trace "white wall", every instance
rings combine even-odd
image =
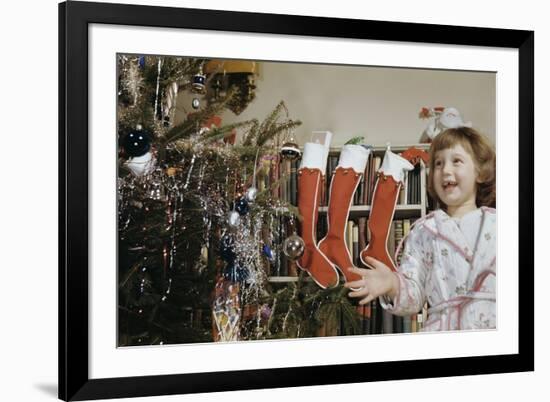
[[[303,124],[296,129],[295,139],[302,145],[309,139],[313,130],[330,130],[334,135],[332,145],[339,146],[354,136],[363,136],[367,144],[376,145],[417,143],[428,122],[419,118],[418,113],[422,107],[451,106],[458,108],[465,120],[470,122],[494,142],[495,136],[495,106],[496,74],[489,72],[473,72],[331,65],[272,62],[262,62],[257,80],[256,98],[239,116],[227,110],[223,115],[223,124],[255,118],[262,121],[282,99],[286,103],[291,118],[301,120]],[[178,98],[178,105],[183,101],[185,109],[190,109],[190,100],[194,95],[181,91]],[[181,114],[176,120],[182,120]]]

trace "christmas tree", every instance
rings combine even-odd
[[[275,285],[268,281],[274,260],[284,258],[283,239],[273,235],[282,226],[291,225],[300,218],[294,205],[281,197],[278,188],[288,178],[284,174],[273,180],[272,173],[284,157],[297,157],[280,149],[282,142],[301,121],[291,119],[283,101],[278,102],[271,113],[261,121],[256,119],[223,125],[219,116],[226,108],[239,115],[254,99],[254,81],[251,72],[225,73],[222,62],[206,59],[158,56],[118,55],[118,132],[119,154],[118,185],[118,345],[123,346],[318,336],[322,326],[341,326],[340,334],[359,333],[359,318],[341,286],[328,290],[321,290],[301,273],[297,281]],[[175,124],[179,92],[186,92],[197,95],[192,104],[194,111]]]

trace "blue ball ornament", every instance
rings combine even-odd
[[[138,60],[138,64],[141,69],[145,68],[145,56],[139,56]]]
[[[262,250],[263,254],[271,261],[275,260],[274,259],[274,257],[272,249],[266,244],[264,244]]]
[[[235,205],[235,209],[241,216],[247,214],[249,210],[249,204],[246,198],[245,197],[241,197],[236,201]]]
[[[147,131],[143,130],[134,130],[125,135],[122,141],[122,146],[126,154],[130,157],[137,157],[145,155],[151,148],[151,135]]]

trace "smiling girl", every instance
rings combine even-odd
[[[437,136],[431,144],[428,183],[428,191],[441,207],[416,222],[407,239],[398,272],[393,272],[384,264],[367,256],[366,262],[371,269],[352,267],[348,271],[361,275],[362,279],[344,284],[348,288],[357,289],[349,293],[349,297],[361,297],[360,304],[365,304],[379,297],[382,307],[396,315],[406,316],[419,312],[427,301],[428,315],[423,331],[430,331],[496,328],[495,294],[496,286],[496,239],[495,180],[496,158],[494,150],[485,138],[472,128],[462,127],[447,130]]]

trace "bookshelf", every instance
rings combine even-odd
[[[387,148],[382,146],[372,148],[365,172],[355,194],[348,218],[346,241],[354,262],[358,266],[363,266],[359,258],[359,253],[368,243],[368,219],[370,214],[372,195],[376,179],[376,174]],[[393,219],[393,223],[388,242],[388,249],[392,257],[401,238],[406,235],[414,221],[425,216],[431,207],[427,192],[427,168],[421,160],[419,165],[407,175],[398,200]],[[417,332],[422,326],[426,310],[410,317],[396,317],[382,309],[377,299],[363,308],[354,300],[357,309],[365,322],[366,334]],[[318,241],[325,236],[327,229],[327,215],[330,183],[339,158],[340,148],[330,148],[325,177],[325,186],[323,190],[319,211],[317,238]],[[298,282],[300,270],[295,263],[281,260],[272,266],[268,278],[269,283],[276,287]],[[287,175],[288,181],[283,184],[279,194],[283,200],[297,206],[297,180],[296,175],[300,161],[298,160],[280,171]],[[391,147],[392,152],[400,153],[412,147],[428,151],[430,144],[409,144]],[[283,232],[280,240],[291,234]],[[312,281],[307,275],[301,280]],[[362,229],[363,235],[358,234]],[[357,239],[362,237],[362,241]]]
[[[408,175],[402,192],[408,191],[411,186],[415,186],[416,198],[405,194],[400,195],[394,214],[394,221],[406,219],[414,220],[425,216],[428,211],[427,180],[427,168],[421,160],[419,167]],[[360,192],[363,185],[363,197],[366,186],[370,186],[370,194],[374,188],[376,178],[375,173],[377,163],[375,158],[379,158],[378,167],[386,150],[386,146],[372,147],[364,176],[356,193]],[[325,179],[325,187],[319,210],[319,215],[321,226],[326,218],[328,198],[328,193],[333,172],[338,161],[340,148],[335,147],[330,148]],[[355,222],[360,218],[369,218],[371,207],[368,203],[353,201],[348,219]],[[270,275],[267,280],[272,283],[297,282],[298,276],[280,275]],[[429,151],[429,144],[409,144],[390,147],[394,153],[400,153],[411,147]],[[293,186],[288,186],[281,192],[284,199],[297,206],[295,193],[291,198],[290,194],[293,190]],[[297,172],[300,160],[293,162],[294,166],[290,169],[291,175]],[[320,240],[327,232],[321,228],[318,232],[317,240]],[[289,177],[289,182],[296,178]],[[370,200],[370,195],[363,200]],[[412,177],[416,176],[414,183]],[[411,203],[412,198],[415,202]]]

